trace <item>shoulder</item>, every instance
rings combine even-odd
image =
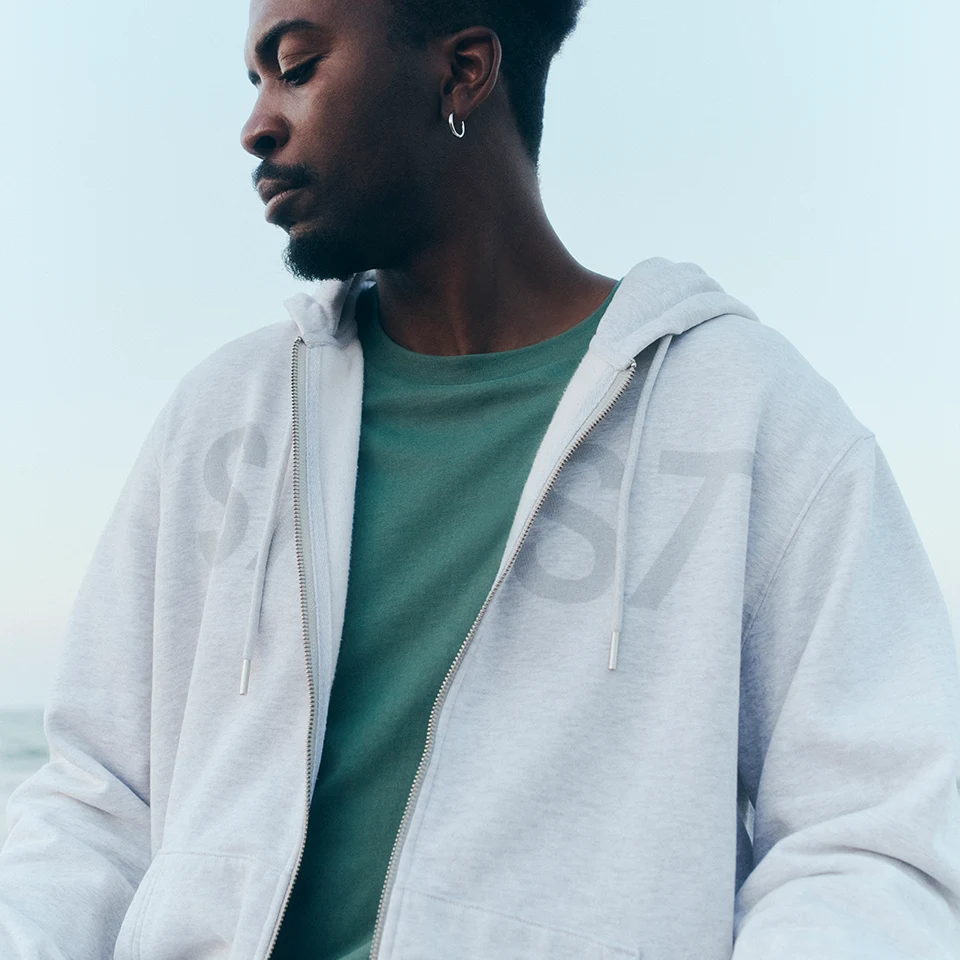
[[[805,510],[832,471],[856,447],[871,457],[876,437],[859,419],[838,391],[782,333],[762,322],[732,315],[705,322],[674,341],[667,356],[677,350],[674,360],[682,377],[700,397],[700,414],[713,422],[716,436],[737,435],[742,446],[752,451],[749,530],[743,622],[748,623],[763,588]]]
[[[211,389],[219,390],[239,386],[248,388],[264,377],[273,377],[279,364],[289,365],[294,343],[299,333],[295,323],[291,319],[261,327],[223,344],[184,374],[177,388],[184,393],[202,393]]]
[[[704,322],[675,340],[668,354],[684,377],[694,374],[724,415],[749,418],[755,427],[758,454],[792,449],[794,458],[805,456],[814,461],[833,458],[827,451],[847,447],[858,438],[872,435],[872,431],[861,422],[839,392],[783,334],[763,322],[731,314]]]
[[[282,416],[289,416],[293,348],[299,332],[295,322],[288,320],[259,328],[225,343],[186,372],[175,387],[162,412],[163,424],[160,446],[169,454],[173,448],[193,449],[196,443],[237,431],[244,435],[252,428],[269,426]]]

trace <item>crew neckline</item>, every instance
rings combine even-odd
[[[379,301],[376,283],[362,292],[357,303],[358,330],[364,353],[364,361],[384,372],[400,379],[439,384],[473,383],[504,379],[569,360],[573,353],[579,358],[585,353],[602,317],[622,282],[621,278],[596,310],[568,330],[526,347],[488,353],[447,356],[423,354],[404,348],[389,337],[380,324]]]

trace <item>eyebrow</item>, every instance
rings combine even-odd
[[[268,53],[273,47],[277,45],[284,35],[291,32],[309,30],[321,30],[319,25],[303,18],[279,21],[262,36],[255,46],[255,59],[261,62],[265,60]],[[259,79],[252,70],[248,70],[248,77],[255,86]]]

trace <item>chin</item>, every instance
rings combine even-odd
[[[291,228],[289,243],[283,255],[284,262],[290,273],[298,279],[309,282],[318,282],[331,279],[346,280],[365,269],[364,257],[343,237],[335,237],[327,232],[318,229],[310,230],[306,228],[296,233]]]

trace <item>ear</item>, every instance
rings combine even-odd
[[[466,120],[474,110],[490,96],[497,84],[502,56],[502,48],[498,35],[487,27],[471,27],[445,38],[443,47],[447,63],[447,69],[442,79],[440,95],[441,116],[445,122],[452,111],[457,121]]]

